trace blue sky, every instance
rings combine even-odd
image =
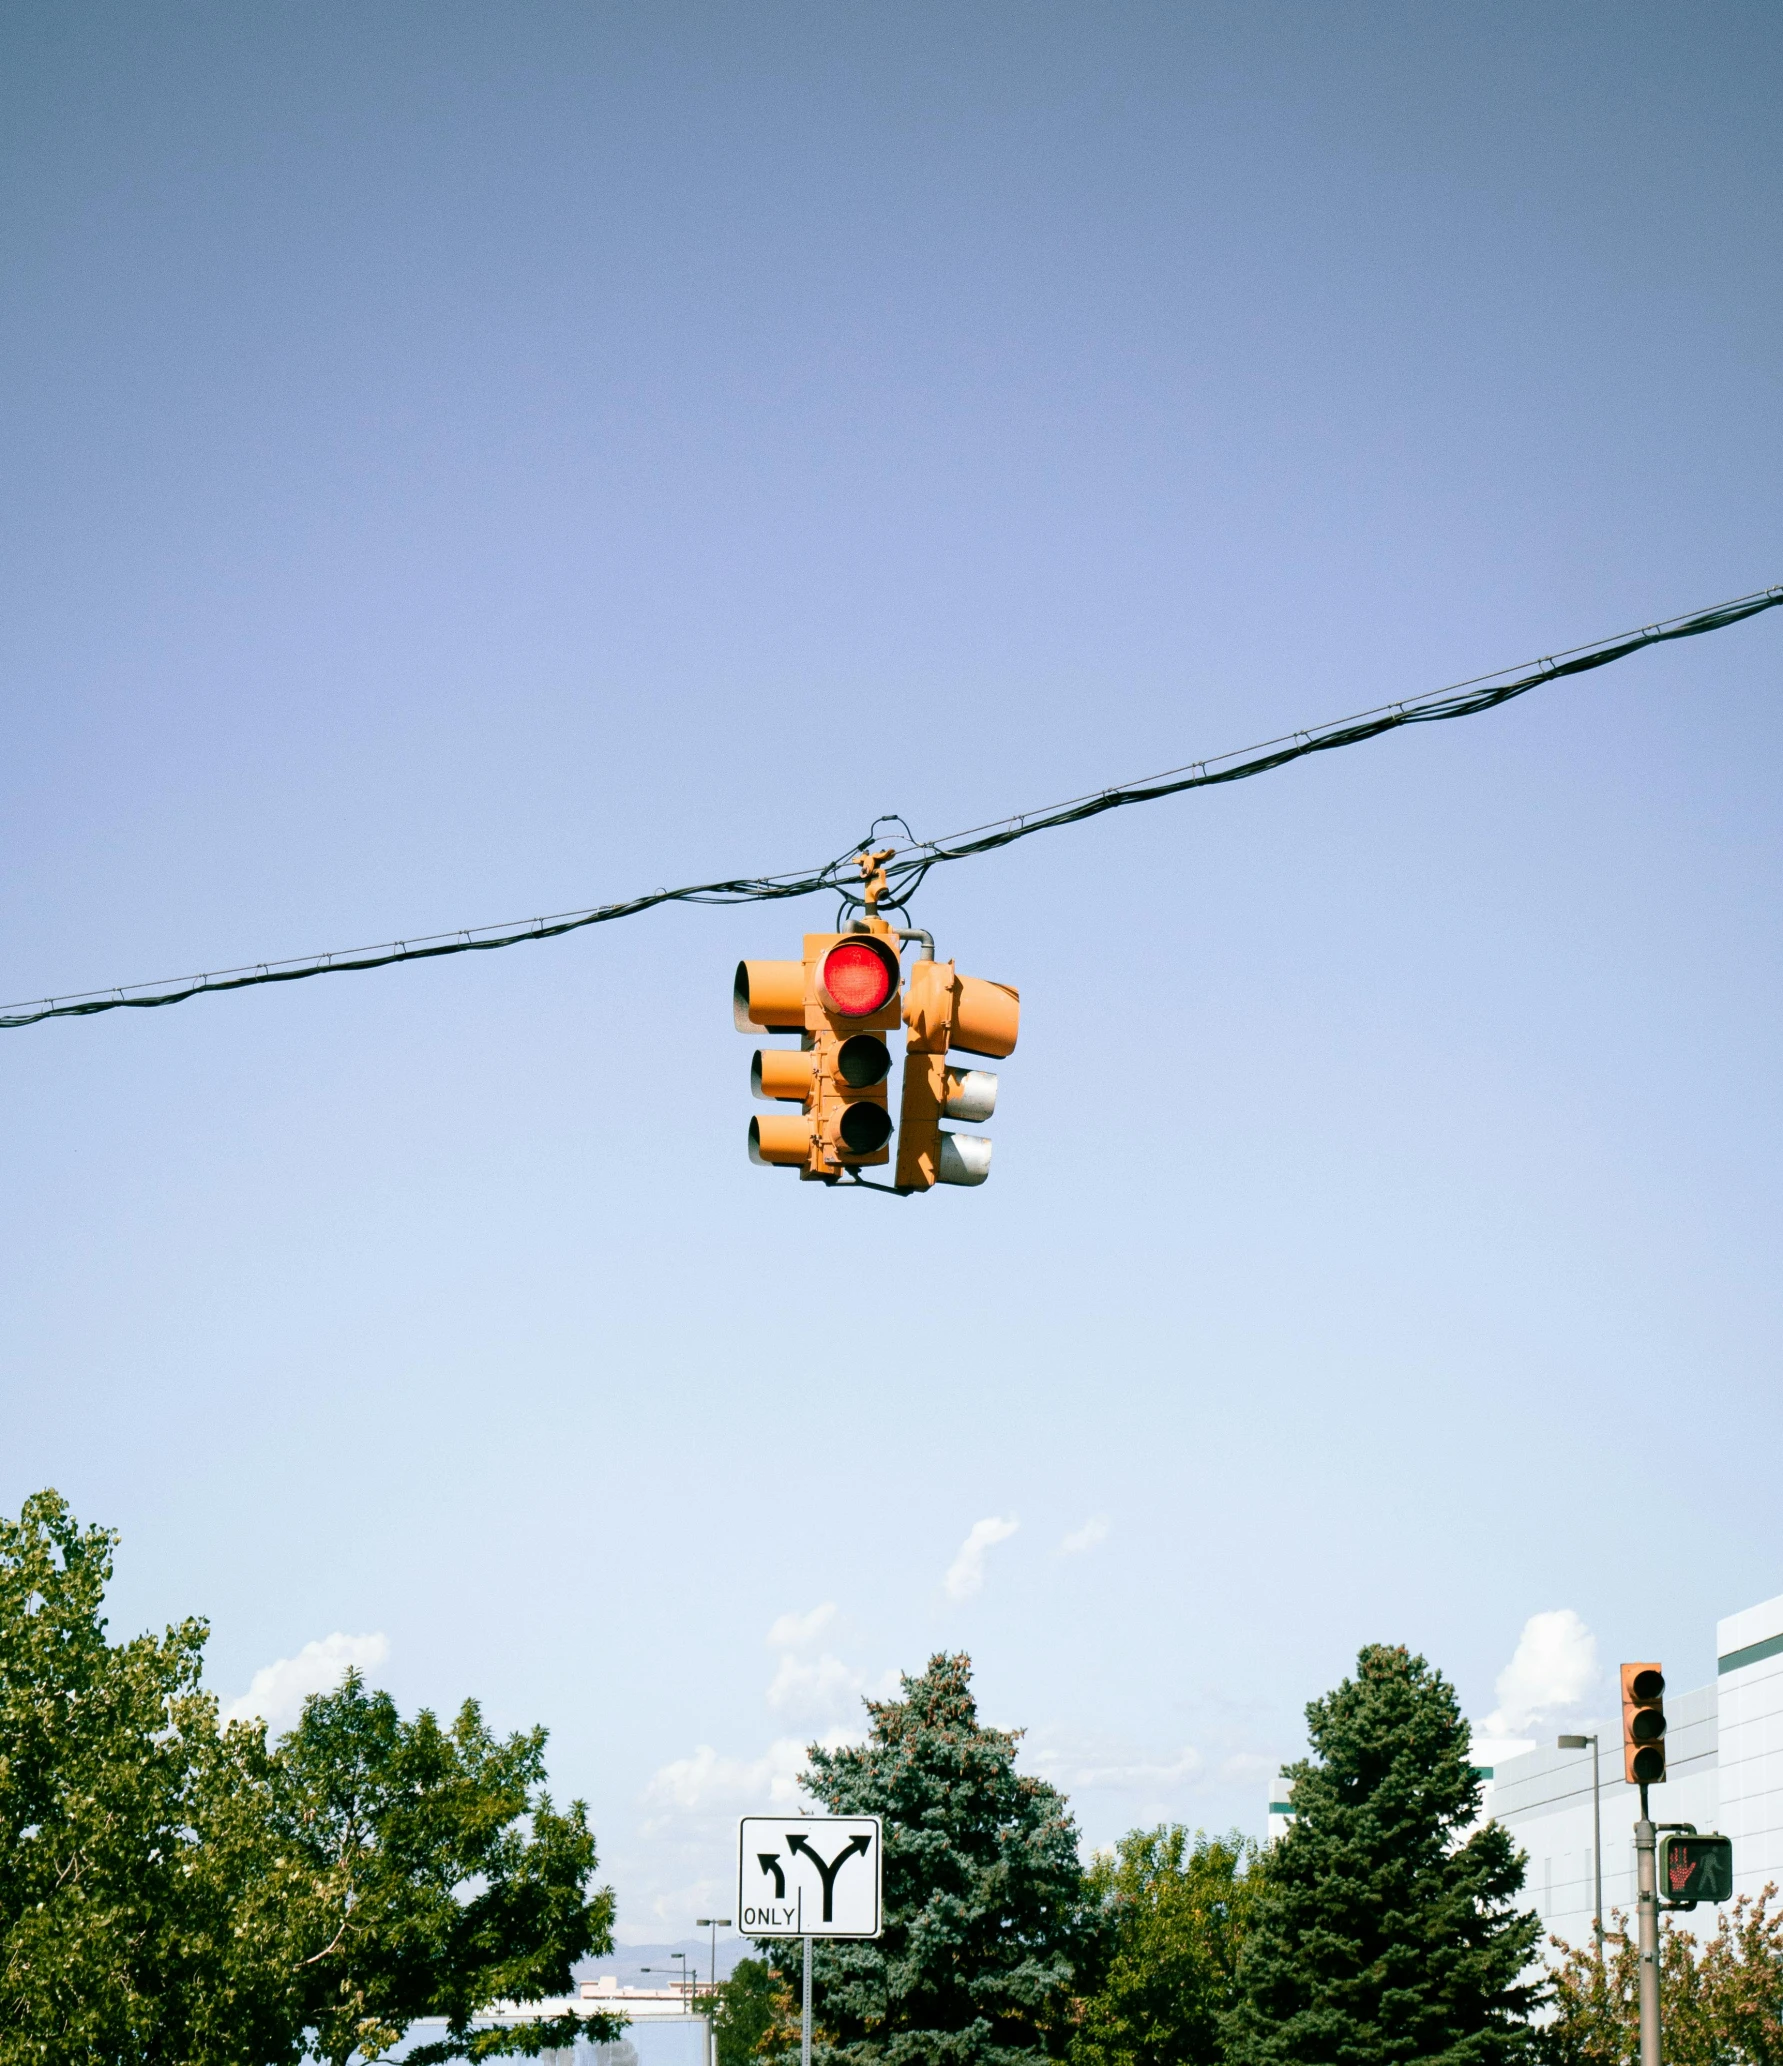
[[[890,810],[930,834],[1171,765],[1780,581],[1779,19],[1768,7],[534,6],[0,11],[0,660],[7,1000],[533,915],[674,883],[823,862]],[[1710,1675],[1713,1617],[1783,1589],[1769,1525],[1779,1424],[1778,616],[1440,727],[1046,838],[932,876],[914,915],[966,969],[1022,988],[987,1187],[907,1202],[833,1196],[746,1163],[749,1049],[728,1015],[734,960],[790,952],[828,906],[663,911],[553,945],[7,1034],[3,1503],[48,1483],[124,1534],[117,1629],[206,1613],[218,1693],[335,1636],[410,1706],[478,1695],[503,1727],[548,1723],[559,1790],[589,1798],[630,1937],[658,1939],[722,1897],[732,1816],[789,1784],[794,1749],[938,1647],[970,1649],[990,1718],[1020,1727],[1098,1841],[1145,1817],[1261,1829],[1267,1772],[1365,1640],[1424,1648],[1478,1716],[1544,1713],[1495,1689],[1532,1614],[1575,1616],[1601,1663],[1556,1679],[1588,1707],[1618,1655]]]

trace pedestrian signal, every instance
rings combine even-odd
[[[1656,1663],[1625,1663],[1621,1668],[1625,1776],[1628,1782],[1648,1785],[1661,1782],[1666,1778],[1665,1721],[1663,1702],[1665,1683],[1661,1666]]]
[[[939,963],[929,957],[912,965],[904,1014],[906,1037],[895,1186],[903,1191],[924,1191],[937,1184],[978,1185],[988,1178],[992,1144],[986,1139],[942,1129],[944,1117],[976,1123],[990,1118],[995,1106],[998,1079],[992,1071],[952,1068],[946,1059],[950,1051],[1001,1059],[1014,1051],[1019,1028],[1019,997],[1014,988],[959,975],[951,962]]]
[[[1692,1832],[1661,1835],[1658,1848],[1658,1876],[1661,1901],[1674,1906],[1693,1907],[1699,1902],[1723,1903],[1733,1896],[1732,1839],[1719,1834],[1699,1835]]]

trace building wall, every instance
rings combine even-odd
[[[1768,1881],[1783,1886],[1783,1600],[1782,1596],[1719,1621],[1717,1635],[1722,1830],[1733,1839],[1736,1892],[1757,1893]]]

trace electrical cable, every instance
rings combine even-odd
[[[880,907],[903,910],[932,867],[1001,849],[1036,833],[1086,821],[1107,811],[1266,773],[1309,755],[1364,742],[1408,725],[1444,721],[1487,712],[1544,684],[1609,664],[1644,648],[1717,630],[1783,604],[1783,584],[1630,632],[1262,742],[932,840],[920,841],[904,826],[909,845],[894,846],[884,868],[890,892]],[[822,867],[657,890],[627,900],[555,915],[226,970],[194,977],[128,985],[0,1007],[0,1030],[16,1029],[53,1018],[82,1017],[124,1008],[159,1008],[197,996],[541,941],[673,903],[720,905],[780,901],[830,890],[839,897],[844,916],[863,904],[854,858],[873,846],[873,831],[900,818],[876,819],[867,838]]]

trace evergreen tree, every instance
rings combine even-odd
[[[1090,1887],[1101,1902],[1111,1938],[1108,1969],[1101,1988],[1085,2004],[1070,2056],[1073,2066],[1217,2066],[1223,2058],[1222,2021],[1234,2002],[1239,1957],[1262,1882],[1254,1843],[1237,1834],[1216,1840],[1174,1825],[1130,1832],[1112,1853],[1098,1854],[1090,1866]]]
[[[1268,1854],[1264,1889],[1240,1965],[1238,2004],[1227,2024],[1232,2066],[1498,2066],[1525,2057],[1530,2041],[1527,2017],[1543,1991],[1521,1979],[1536,1953],[1539,1919],[1510,1905],[1522,1886],[1524,1861],[1501,1824],[1467,1831],[1478,1815],[1480,1790],[1468,1758],[1468,1731],[1449,1683],[1402,1647],[1376,1646],[1361,1651],[1355,1677],[1306,1709],[1313,1758],[1291,1768],[1294,1823]]]
[[[831,1813],[875,1813],[885,1818],[884,1933],[878,1940],[818,1942],[814,1963],[815,2011],[831,2066],[1026,2066],[1063,2053],[1099,1939],[1097,1916],[1077,1854],[1077,1832],[1064,1799],[1052,1786],[1014,1769],[1019,1733],[986,1728],[977,1718],[969,1657],[936,1655],[920,1678],[903,1677],[903,1699],[869,1703],[870,1735],[865,1745],[834,1750],[812,1746],[807,1787]]]

